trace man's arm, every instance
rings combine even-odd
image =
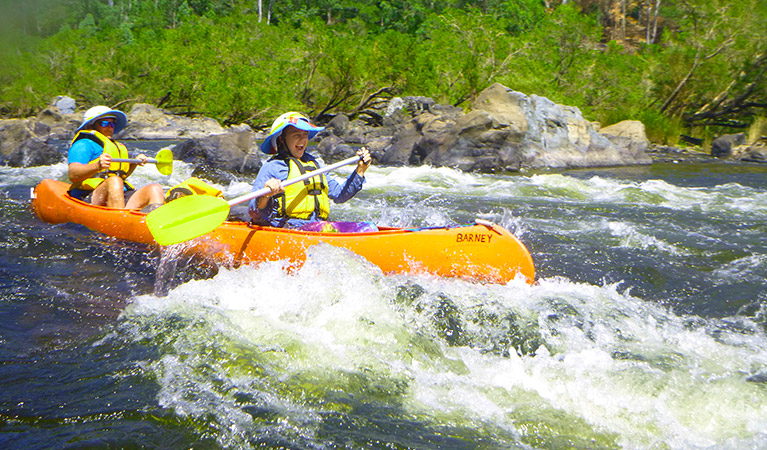
[[[68,161],[69,159],[68,172],[69,178],[72,183],[78,183],[83,181],[104,170],[108,169],[111,164],[111,156],[107,153],[103,152],[99,146],[86,140],[80,140],[70,147]],[[98,160],[92,161],[99,155]],[[94,146],[94,148],[89,147]]]

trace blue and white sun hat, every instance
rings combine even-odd
[[[300,113],[296,112],[287,112],[278,117],[274,122],[271,128],[270,133],[260,146],[261,151],[266,154],[277,154],[277,148],[276,140],[287,126],[291,126],[309,132],[308,137],[310,140],[315,137],[317,133],[325,129],[324,127],[319,127],[312,125],[307,117]]]
[[[78,128],[75,133],[90,125],[98,119],[115,118],[115,123],[114,134],[118,133],[126,127],[127,123],[127,118],[126,114],[118,110],[113,110],[106,106],[96,106],[87,110],[84,114],[83,123]]]

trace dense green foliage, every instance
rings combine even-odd
[[[583,0],[572,2],[533,0],[437,1],[295,0],[0,0],[0,115],[21,116],[37,113],[56,95],[71,95],[82,105],[104,104],[126,108],[133,102],[149,102],[181,113],[209,115],[225,123],[247,122],[258,127],[267,124],[279,113],[292,108],[317,116],[341,112],[366,118],[378,98],[395,95],[421,95],[463,106],[491,83],[498,82],[524,93],[541,95],[561,103],[580,107],[587,117],[607,124],[626,119],[643,120],[653,141],[675,143],[681,133],[705,137],[710,132],[747,126],[767,110],[767,2],[763,0]]]

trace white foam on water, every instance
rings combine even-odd
[[[739,343],[735,346],[709,336],[706,329],[691,329],[685,319],[611,289],[565,284],[571,295],[561,291],[557,293],[579,310],[578,320],[570,326],[557,325],[556,330],[565,339],[556,339],[566,349],[561,356],[552,358],[545,354],[539,359],[543,367],[538,373],[545,378],[554,373],[557,404],[569,411],[577,411],[578,415],[620,434],[622,443],[629,447],[646,448],[656,441],[678,448],[719,445],[729,440],[750,437],[754,421],[765,425],[764,387],[745,381],[746,372],[765,365],[767,354],[764,334],[754,327],[755,339],[736,339]],[[564,286],[560,283],[554,283],[555,290]],[[583,298],[580,306],[572,300]]]
[[[48,178],[57,180],[68,181],[67,175],[68,165],[63,162],[52,165],[23,168],[19,168],[6,166],[0,166],[0,178],[2,186],[15,185],[13,184],[35,186],[43,179]]]
[[[417,166],[419,167],[377,168],[371,168],[366,173],[366,188],[377,189],[405,188],[416,189],[420,191],[449,190],[469,190],[486,184],[481,175],[463,172],[459,170],[443,167]]]
[[[617,246],[647,250],[654,250],[663,253],[679,256],[691,254],[690,252],[678,246],[652,235],[647,234],[634,225],[629,223],[623,222],[607,221],[606,227],[614,238],[617,238],[619,241]]]
[[[190,282],[173,290],[167,298],[139,296],[122,317],[130,340],[153,342],[164,356],[149,364],[161,387],[159,403],[186,418],[211,418],[219,443],[227,447],[248,446],[265,433],[298,445],[333,446],[319,437],[325,414],[350,412],[337,397],[375,405],[398,404],[407,416],[436,426],[480,430],[500,446],[519,442],[546,448],[565,440],[580,445],[633,448],[733,448],[752,443],[767,445],[767,392],[762,383],[746,381],[749,377],[767,371],[767,339],[759,326],[746,323],[737,328],[721,326],[717,321],[683,317],[620,291],[617,285],[595,286],[558,279],[540,280],[534,287],[517,280],[506,285],[485,285],[427,276],[387,276],[361,258],[343,250],[324,245],[312,248],[308,263],[291,275],[279,262],[222,271],[214,279]],[[269,419],[250,413],[248,407],[268,412],[280,419]]]
[[[767,255],[763,254],[757,254],[739,258],[718,268],[711,273],[712,278],[717,281],[762,282],[767,271]]]
[[[703,212],[730,212],[740,214],[745,213],[767,215],[767,191],[761,191],[734,183],[730,183],[710,188],[687,187],[677,186],[662,180],[648,180],[640,183],[622,180],[607,179],[597,176],[586,179],[582,179],[560,174],[552,175],[535,175],[529,178],[530,184],[537,187],[536,195],[558,200],[568,200],[578,202],[585,202],[634,203],[643,205],[660,206],[678,210],[699,210]],[[515,194],[520,191],[517,187]]]
[[[237,181],[225,186],[219,185],[215,183],[210,183],[214,186],[221,189],[227,199],[230,199],[234,197],[237,197],[248,194],[252,191],[252,182]]]

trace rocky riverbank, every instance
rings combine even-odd
[[[328,162],[350,156],[358,146],[368,146],[377,165],[391,166],[420,165],[447,166],[470,172],[492,173],[547,168],[559,169],[647,164],[657,161],[711,160],[715,157],[763,162],[767,160],[767,152],[762,141],[747,145],[741,134],[714,141],[711,153],[650,144],[641,121],[626,121],[604,127],[584,119],[578,108],[556,104],[543,97],[516,92],[500,84],[494,84],[481,93],[468,109],[439,104],[426,97],[395,98],[379,111],[381,126],[374,126],[339,115],[326,124],[326,130],[318,135],[316,151]],[[184,140],[174,148],[174,158],[195,164],[195,174],[218,182],[256,174],[264,157],[256,146],[268,133],[254,130],[246,124],[225,128],[213,119],[177,116],[147,104],[136,104],[128,111],[129,125],[115,138],[143,140]],[[53,140],[68,140],[81,122],[82,112],[76,111],[72,99],[60,97],[35,117],[0,120],[0,156],[2,164],[19,167],[50,164],[61,161],[64,156],[49,143]]]

